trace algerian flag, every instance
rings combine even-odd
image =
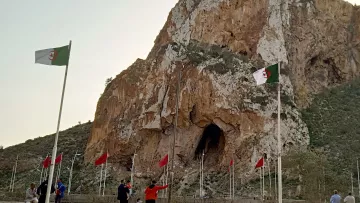
[[[278,64],[275,64],[268,67],[260,69],[253,73],[253,75],[256,81],[257,85],[260,85],[266,83],[274,83],[279,82],[279,75]]]
[[[43,64],[48,65],[54,65],[61,66],[66,65],[68,64],[69,56],[70,52],[68,44],[67,46],[60,47],[47,49],[41,50],[35,52],[35,63]]]

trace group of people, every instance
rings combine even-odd
[[[145,203],[155,203],[157,199],[157,195],[159,190],[166,189],[168,186],[169,185],[161,186],[156,185],[157,182],[156,181],[152,181],[150,185],[146,188],[145,193]],[[128,201],[130,197],[130,192],[131,186],[129,182],[130,182],[129,180],[127,185],[124,184],[124,180],[122,180],[121,183],[118,188],[118,194],[117,199],[120,200],[120,203],[128,203]],[[137,200],[137,203],[142,203],[141,199],[139,197]]]
[[[37,189],[34,183],[31,183],[30,187],[26,191],[26,198],[25,203],[45,203],[48,184],[48,179],[41,183]],[[158,197],[158,191],[164,189],[168,188],[168,185],[158,186],[156,181],[152,181],[150,185],[146,188],[145,193],[145,203],[155,203]],[[127,185],[123,179],[118,188],[118,192],[117,199],[120,200],[120,203],[128,203],[130,196],[130,190],[132,189],[131,182],[127,180]],[[66,189],[65,185],[63,184],[61,179],[57,179],[57,185],[56,189],[52,184],[51,189],[51,194],[56,193],[55,199],[55,203],[61,203],[61,199],[64,197],[64,193]],[[137,198],[137,203],[142,203],[141,198]]]
[[[26,196],[25,203],[45,203],[46,198],[46,194],[48,185],[48,180],[45,180],[45,181],[41,183],[39,187],[36,190],[36,187],[34,183],[31,183],[30,187],[26,190]],[[55,203],[61,203],[61,199],[64,197],[64,193],[66,189],[65,185],[63,184],[61,179],[58,179],[57,182],[57,186],[55,190],[55,188],[52,184],[51,189],[51,194],[55,192],[56,192],[55,201]]]
[[[339,195],[337,190],[335,190],[333,195],[332,195],[330,199],[330,203],[340,203],[341,201],[341,196]],[[353,194],[351,193],[349,193],[348,196],[345,197],[344,200],[345,203],[355,203],[355,197],[351,195]]]

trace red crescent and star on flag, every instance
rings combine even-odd
[[[51,51],[49,57],[50,60],[52,61],[56,59],[58,55],[58,53],[55,49],[54,51]]]
[[[265,78],[270,78],[271,74],[272,73],[268,70],[266,68],[263,72],[264,79]]]

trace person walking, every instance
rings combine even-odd
[[[121,183],[118,188],[118,194],[117,199],[120,200],[120,203],[128,203],[129,195],[129,188],[126,187],[124,181],[125,180],[121,180]]]
[[[347,203],[355,203],[355,200],[354,195],[353,197],[351,191],[348,195],[348,196],[345,197],[344,202]]]
[[[64,193],[66,189],[65,185],[62,183],[62,179],[59,178],[57,181],[57,186],[55,199],[55,203],[61,203],[61,199],[64,197]]]
[[[39,201],[37,202],[41,203],[45,203],[46,198],[46,194],[48,185],[48,177],[46,180],[41,183],[41,184],[37,189],[37,193],[40,197],[39,196]],[[55,189],[53,185],[52,184],[50,194],[54,193]]]
[[[330,199],[330,203],[340,203],[341,201],[341,196],[339,195],[337,190],[334,190],[334,194],[332,195]]]
[[[29,187],[26,191],[26,196],[25,203],[38,203],[38,202],[35,185],[36,184],[32,183],[30,185],[30,189]]]
[[[162,186],[157,186],[156,183],[157,183],[156,181],[152,181],[151,185],[148,186],[145,191],[145,202],[148,203],[156,203],[157,198],[157,194],[159,190],[165,189],[169,186],[168,185]]]

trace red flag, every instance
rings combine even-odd
[[[43,162],[42,165],[43,163],[43,168],[48,168],[51,164],[51,159],[48,155]]]
[[[256,165],[255,168],[263,167],[264,165],[264,157],[263,157],[259,160],[258,161]]]
[[[62,154],[60,154],[57,158],[56,156],[55,163],[55,164],[59,164],[62,160]]]
[[[101,164],[105,163],[108,157],[108,153],[105,153],[99,157],[95,162],[95,166],[101,165]]]
[[[168,153],[161,161],[160,159],[159,166],[160,168],[168,164]]]
[[[234,163],[233,159],[231,159],[228,170],[230,173],[230,168]]]

